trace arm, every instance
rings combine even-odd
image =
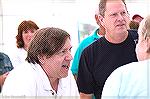
[[[80,99],[92,99],[92,94],[85,94],[81,92],[80,95]]]
[[[80,93],[82,93],[81,96],[84,96],[84,94],[86,98],[86,94],[88,96],[92,96],[92,95],[94,91],[93,88],[94,90],[94,84],[92,83],[94,83],[92,75],[90,71],[90,68],[87,67],[91,66],[91,63],[94,62],[89,59],[91,58],[88,54],[89,52],[87,51],[90,51],[85,49],[82,54],[80,60],[79,65],[79,69],[77,79],[78,88]]]
[[[2,87],[6,78],[9,73],[9,72],[4,73],[6,74],[0,75],[0,86]]]

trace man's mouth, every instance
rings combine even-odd
[[[115,26],[119,27],[118,26],[120,27],[126,25],[124,24],[119,24]]]
[[[62,65],[63,68],[69,69],[69,66],[65,65]]]

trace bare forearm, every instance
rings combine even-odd
[[[92,99],[92,94],[88,94],[80,93],[80,99]]]

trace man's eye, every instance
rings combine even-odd
[[[62,53],[65,53],[67,51],[63,50]]]
[[[111,14],[111,16],[117,16],[117,13],[113,13],[115,14]]]
[[[126,15],[126,12],[121,12],[121,15]]]

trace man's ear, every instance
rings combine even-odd
[[[147,47],[146,52],[149,53],[150,53],[150,37],[146,37],[146,41]]]
[[[45,64],[44,63],[46,57],[42,55],[38,56],[38,58],[41,64]]]
[[[104,17],[100,15],[98,15],[99,21],[104,28],[105,26],[104,21]]]

